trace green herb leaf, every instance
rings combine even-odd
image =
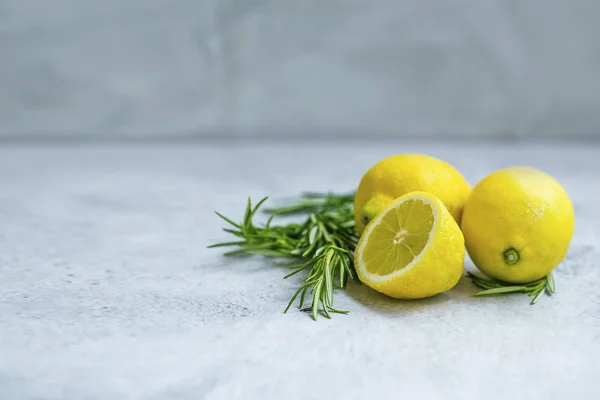
[[[552,272],[550,272],[546,277],[546,282],[550,292],[553,293],[555,293],[556,288],[555,287],[555,283]]]
[[[544,293],[545,292],[545,288],[542,288],[536,293],[531,302],[532,305],[537,303],[537,302]]]
[[[507,293],[522,292],[526,291],[526,287],[522,286],[508,286],[506,287],[499,287],[480,291],[474,294],[474,296],[482,296],[489,295],[502,294]]]
[[[241,226],[237,224],[221,214],[217,212],[214,213],[224,220],[235,227],[239,229],[241,229]]]

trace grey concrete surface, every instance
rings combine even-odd
[[[600,213],[597,200],[600,195],[600,149],[599,145],[551,144],[470,144],[466,142],[303,142],[275,144],[270,142],[157,146],[85,147],[0,147],[0,398],[4,400],[165,399],[401,399],[508,399],[596,399],[600,397],[600,265]],[[464,278],[454,290],[427,300],[410,302],[393,300],[354,283],[336,294],[336,306],[350,310],[350,314],[314,322],[302,311],[281,312],[301,279],[282,280],[285,270],[260,257],[225,259],[219,251],[205,249],[208,244],[228,239],[213,209],[239,220],[247,196],[281,199],[305,190],[353,190],[365,170],[383,156],[408,151],[427,152],[455,164],[472,184],[499,167],[520,164],[534,165],[554,175],[572,196],[577,218],[575,235],[568,255],[556,272],[557,294],[532,307],[522,295],[474,299],[472,286]]]
[[[370,135],[500,137],[597,137],[600,130],[600,24],[600,3],[596,0],[301,0],[103,0],[0,0],[0,137],[65,136],[169,137],[187,135],[295,135],[302,133],[342,135],[359,131]]]

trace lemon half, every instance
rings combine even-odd
[[[359,278],[368,286],[391,297],[403,299],[416,299],[429,297],[447,291],[457,284],[462,274],[465,254],[464,238],[455,220],[438,197],[426,192],[413,192],[400,197],[378,215],[367,226],[355,251],[355,265]]]

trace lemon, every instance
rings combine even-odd
[[[475,265],[488,276],[510,283],[526,283],[542,278],[552,271],[561,261],[567,252],[574,229],[574,210],[568,194],[556,180],[545,172],[529,167],[512,167],[497,171],[488,176],[475,186],[465,207],[461,227],[465,237],[468,252]]]
[[[429,297],[447,291],[456,285],[462,274],[465,254],[464,239],[459,227],[440,199],[427,192],[411,192],[397,199],[368,224],[356,248],[355,255],[355,267],[360,280],[373,289],[392,297],[404,299],[416,299]]]
[[[366,225],[378,214],[392,203],[398,197],[413,191],[424,191],[434,194],[443,202],[457,222],[460,223],[463,208],[471,189],[461,174],[449,164],[436,158],[421,154],[400,154],[383,159],[368,170],[361,180],[355,196],[354,205],[355,226],[358,233],[362,233]]]

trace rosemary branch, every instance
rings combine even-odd
[[[285,206],[265,210],[272,215],[266,224],[258,227],[252,220],[267,198],[263,198],[255,207],[249,198],[242,223],[237,223],[219,213],[215,213],[230,225],[225,231],[237,237],[239,240],[214,244],[208,248],[227,247],[236,247],[236,249],[225,253],[225,255],[247,254],[261,254],[266,256],[291,258],[298,259],[298,264],[291,266],[292,272],[283,278],[287,278],[308,269],[307,278],[292,297],[284,312],[286,313],[299,295],[299,308],[303,311],[310,311],[315,321],[320,308],[326,317],[330,319],[330,312],[347,314],[347,311],[336,309],[333,305],[334,288],[344,288],[349,276],[358,282],[353,263],[353,254],[359,238],[354,229],[354,220],[352,207],[353,195],[319,194],[310,193],[304,195],[298,202]],[[308,214],[303,223],[291,223],[283,225],[272,225],[273,217],[298,213]],[[302,309],[307,293],[313,297],[309,307]]]
[[[496,295],[510,293],[524,293],[533,298],[532,299],[531,304],[535,304],[545,292],[549,296],[555,293],[555,282],[552,273],[550,273],[545,277],[533,282],[521,285],[517,285],[484,278],[467,271],[467,275],[475,285],[484,290],[475,293],[474,296]]]

